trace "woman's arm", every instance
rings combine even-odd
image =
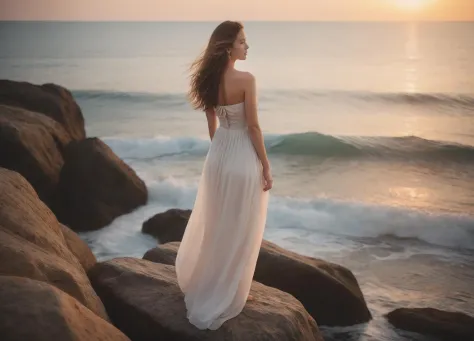
[[[245,109],[246,115],[249,134],[254,147],[260,160],[262,164],[263,168],[269,170],[270,166],[269,161],[267,156],[262,132],[259,124],[257,112],[257,101],[256,84],[255,77],[249,73],[245,81]]]
[[[214,135],[217,128],[217,117],[214,109],[209,109],[207,110],[206,111],[206,116],[208,123],[208,127],[210,139],[212,141]]]

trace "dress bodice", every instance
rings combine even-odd
[[[247,125],[246,123],[245,108],[244,102],[234,104],[230,105],[225,105],[221,106],[221,105],[216,106],[215,110],[220,122],[220,127],[228,129],[245,129]]]

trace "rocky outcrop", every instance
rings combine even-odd
[[[347,269],[339,265],[310,257],[300,255],[282,248],[270,242],[264,240],[260,251],[254,276],[254,280],[289,293],[298,299],[315,319],[319,325],[340,326],[353,325],[371,320],[371,315],[357,281],[353,274]],[[143,258],[155,262],[174,265],[179,243],[174,242],[161,245],[147,252]]]
[[[59,175],[64,162],[62,153],[71,139],[61,125],[49,117],[23,109],[0,105],[0,166],[20,173],[32,184],[43,201],[49,205],[53,202],[59,179]]]
[[[81,140],[85,138],[84,119],[81,110],[68,90],[58,85],[52,84],[36,85],[25,82],[19,82],[7,80],[0,80],[0,104],[4,104],[25,109],[46,115],[62,125],[71,138],[75,140]]]
[[[68,146],[65,153],[65,163],[61,171],[58,189],[58,205],[55,210],[60,221],[67,225],[75,231],[94,230],[109,224],[117,217],[130,212],[140,206],[146,204],[148,195],[145,184],[128,165],[115,155],[109,147],[98,138],[90,138],[77,142],[71,142]]]
[[[68,90],[55,84],[34,85],[26,82],[18,82],[7,80],[0,80],[0,166],[20,173],[29,181],[41,198],[54,212],[61,221],[75,231],[94,230],[109,224],[117,216],[128,213],[137,207],[147,202],[147,190],[142,180],[138,178],[134,171],[114,154],[110,148],[97,138],[85,139],[84,119],[81,110]]]
[[[293,296],[273,288],[254,282],[251,291],[254,300],[248,301],[243,311],[236,317],[226,322],[216,331],[199,330],[187,321],[184,299],[176,280],[174,267],[132,258],[120,258],[97,264],[89,274],[94,287],[106,306],[115,325],[135,341],[172,340],[245,341],[251,340],[258,341],[322,341],[317,325],[301,304]]]
[[[46,283],[25,278],[4,276],[0,276],[0,331],[1,339],[7,341],[23,341],[27,340],[44,341],[56,340],[61,341],[131,341],[125,335],[112,325],[96,315],[73,298],[60,290]]]
[[[94,291],[81,264],[69,249],[61,227],[55,216],[39,198],[29,183],[19,173],[0,168],[0,275],[24,277],[49,283],[73,297],[96,314],[104,319],[108,318],[102,303]]]
[[[86,272],[92,268],[96,263],[96,258],[86,243],[73,231],[66,226],[62,224],[60,224],[63,235],[69,249],[80,263]]]
[[[170,209],[165,212],[157,214],[150,218],[142,224],[142,233],[150,234],[156,238],[162,243],[166,243],[176,241],[181,241],[189,218],[192,210]]]
[[[387,314],[386,317],[391,324],[400,329],[436,337],[437,339],[449,341],[458,340],[474,340],[474,318],[465,314],[457,312],[451,312],[430,308],[399,308]]]

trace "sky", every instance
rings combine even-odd
[[[87,21],[208,21],[233,20],[248,21],[255,20],[320,21],[390,21],[407,20],[474,21],[474,0],[236,0],[232,1],[224,0],[0,0],[0,20],[36,20]]]

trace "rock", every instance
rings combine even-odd
[[[131,341],[122,332],[106,321],[96,315],[72,297],[52,286],[43,282],[19,277],[0,276],[0,330],[1,340],[10,341],[23,341],[27,340],[44,341],[56,340],[61,341]]]
[[[177,254],[180,244],[180,242],[168,242],[170,243],[160,244],[159,246],[149,250],[144,254],[143,259],[157,263],[169,265],[175,265]]]
[[[84,119],[81,110],[68,90],[60,86],[53,84],[45,84],[40,86],[25,82],[19,82],[7,80],[0,80],[0,103],[25,109],[43,114],[60,123],[73,140],[81,140],[85,138],[85,134]]]
[[[271,286],[290,293],[302,302],[305,307],[320,325],[337,326],[346,326],[366,322],[372,318],[357,280],[351,271],[337,264],[314,258],[301,255],[284,249],[268,241],[264,241],[258,260],[254,279],[266,285]]]
[[[82,266],[68,247],[61,228],[55,216],[44,203],[40,200],[29,183],[19,173],[0,168],[0,274],[4,275],[30,278],[48,283],[69,294],[102,318],[108,319],[104,306],[94,291]]]
[[[86,243],[73,231],[66,226],[62,224],[60,224],[65,240],[69,249],[75,256],[82,266],[86,272],[96,264],[96,258]]]
[[[236,317],[227,321],[216,331],[198,329],[187,321],[184,298],[177,283],[174,267],[133,258],[120,258],[97,264],[89,273],[93,285],[105,304],[115,325],[135,341],[169,340],[248,341],[291,341],[322,341],[317,325],[301,304],[291,295],[255,282],[252,284],[251,293],[254,299],[248,302],[241,313]]]
[[[110,224],[116,217],[128,213],[147,202],[147,189],[144,183],[128,165],[115,155],[111,149],[98,138],[89,138],[78,142],[71,142],[65,151],[65,163],[60,174],[58,189],[58,205],[55,211],[60,221],[76,231],[94,230]]]
[[[170,210],[155,215],[143,223],[142,228],[142,233],[150,234],[156,238],[162,243],[166,243],[174,241],[181,241],[189,218],[192,210],[170,209]]]
[[[357,281],[353,274],[347,269],[339,265],[309,257],[303,256],[279,247],[272,243],[264,240],[260,251],[254,276],[254,280],[289,293],[299,300],[320,325],[336,326],[346,326],[365,322],[371,319],[371,315]],[[155,262],[174,265],[179,243],[175,242],[161,245],[147,252],[143,258]]]
[[[31,183],[43,201],[49,205],[53,202],[63,161],[62,152],[71,139],[61,125],[49,117],[23,109],[0,105],[0,166],[20,173]]]
[[[436,337],[441,340],[451,341],[456,340],[468,341],[469,340],[474,340],[474,318],[463,313],[455,312],[451,312],[430,308],[399,308],[387,314],[386,316],[389,322],[397,328],[428,335]]]

